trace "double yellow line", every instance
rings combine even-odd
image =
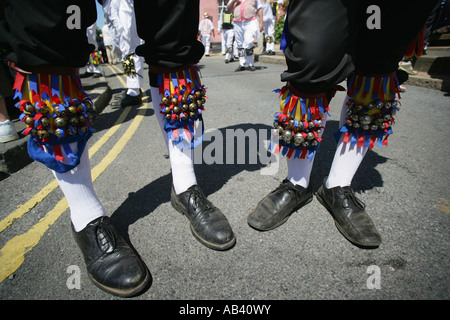
[[[0,283],[18,269],[25,260],[25,254],[31,250],[37,245],[44,234],[62,214],[68,207],[66,199],[62,198],[51,210],[30,229],[26,232],[11,239],[0,249]],[[147,103],[139,107],[136,115],[126,131],[119,140],[108,153],[91,171],[94,182],[100,175],[117,157],[134,134],[139,126],[147,110]],[[9,227],[15,220],[19,219],[51,193],[59,184],[54,180],[43,188],[24,204],[17,209],[0,222],[0,233]],[[124,108],[121,114],[115,123],[89,150],[89,157],[93,156],[109,139],[120,127],[132,108]],[[123,86],[126,88],[126,84],[122,78],[118,77]],[[120,73],[121,71],[113,66],[107,66],[111,69],[115,68]]]

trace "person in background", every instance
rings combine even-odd
[[[211,40],[211,35],[215,36],[214,26],[207,12],[206,11],[203,15],[203,19],[201,20],[199,24],[198,29],[201,39],[201,41],[205,48],[205,56],[209,56],[210,54]]]
[[[241,1],[237,0],[231,0],[227,6],[227,11],[233,12],[233,23],[239,58],[239,65],[235,71],[242,71],[246,69],[245,64],[251,72],[256,70],[254,64],[254,42],[259,36],[259,32],[263,31],[264,27],[263,22],[262,8],[260,0],[245,0]]]

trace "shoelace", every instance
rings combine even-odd
[[[99,246],[100,249],[105,253],[109,253],[113,252],[116,246],[116,239],[113,232],[107,224],[103,222],[100,222],[97,226],[95,231],[97,236],[97,242]]]
[[[195,211],[199,207],[202,202],[205,209],[210,209],[210,207],[204,196],[201,192],[201,191],[197,189],[193,189],[193,193],[192,193],[191,197],[193,200],[193,208]]]
[[[363,210],[365,209],[365,205],[362,201],[358,199],[354,193],[354,191],[349,187],[344,187],[343,189],[342,187],[344,198],[343,203],[342,203],[344,207],[349,207],[350,201],[356,205],[359,208]]]
[[[285,183],[283,182],[273,191],[274,195],[278,195],[283,192],[287,191],[291,193],[296,193],[294,189],[292,189],[289,183]]]

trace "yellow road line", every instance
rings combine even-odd
[[[8,241],[0,251],[0,283],[18,269],[25,259],[25,254],[31,250],[35,246],[36,246],[42,237],[49,228],[62,214],[68,207],[67,200],[63,198],[37,223],[25,233],[17,236]],[[140,107],[136,116],[124,134],[98,165],[92,169],[92,175],[93,181],[114,161],[134,134],[142,121],[147,110],[147,105]]]

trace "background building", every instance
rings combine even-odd
[[[221,37],[218,31],[218,27],[219,15],[222,9],[226,7],[224,3],[226,1],[224,0],[200,0],[200,19],[203,19],[203,15],[206,11],[210,16],[214,26],[215,36],[211,36],[211,42],[214,43],[220,43],[221,41]]]

